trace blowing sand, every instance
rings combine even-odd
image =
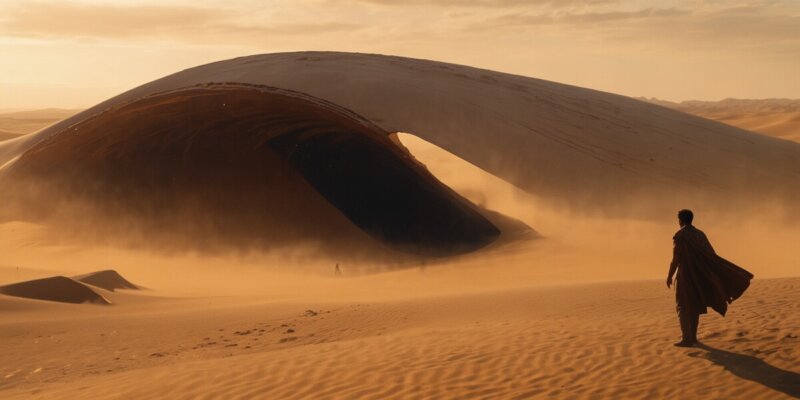
[[[56,275],[74,276],[113,266],[120,278],[150,288],[143,291],[95,289],[114,305],[67,304],[0,296],[0,342],[5,350],[0,356],[0,398],[32,398],[346,398],[671,398],[780,399],[800,396],[800,329],[800,265],[791,250],[799,235],[795,226],[758,225],[751,221],[699,218],[719,252],[757,274],[752,287],[732,305],[726,318],[711,313],[701,318],[700,339],[705,347],[678,350],[672,346],[680,336],[672,292],[663,286],[675,223],[583,216],[538,206],[536,199],[422,140],[402,133],[399,138],[438,178],[475,203],[513,215],[542,230],[544,237],[502,246],[447,261],[428,259],[392,266],[341,264],[343,276],[335,277],[332,260],[307,259],[300,254],[220,256],[152,253],[144,250],[86,246],[71,242],[44,226],[18,222],[0,224],[5,267],[0,265],[0,285]]]
[[[446,258],[415,254],[391,260],[317,253],[300,246],[209,253],[202,242],[191,249],[157,246],[159,237],[141,233],[129,242],[84,240],[54,224],[13,215],[0,222],[0,286],[53,277],[58,285],[80,285],[111,304],[74,304],[0,295],[0,399],[149,398],[330,398],[353,399],[420,398],[677,398],[772,399],[800,397],[800,261],[796,253],[800,230],[783,208],[797,191],[798,144],[769,138],[619,96],[472,68],[391,57],[329,53],[292,53],[231,60],[188,70],[133,90],[36,134],[0,143],[0,160],[10,172],[26,150],[58,141],[47,138],[109,106],[155,92],[211,82],[240,81],[305,91],[358,111],[390,132],[411,131],[396,137],[436,179],[482,209],[513,217],[538,232],[511,240],[498,240],[477,251]],[[672,291],[665,287],[677,206],[694,208],[696,224],[708,234],[718,253],[756,274],[751,288],[730,307],[726,318],[711,313],[702,317],[699,333],[703,346],[686,349],[672,347],[680,335]],[[689,204],[679,202],[681,194],[710,187],[716,198],[699,196]],[[246,192],[231,179],[230,200]],[[57,208],[52,197],[37,199],[41,207]],[[223,213],[241,204],[225,200]],[[640,206],[648,213],[624,213]],[[80,162],[81,151],[67,162]],[[137,146],[120,147],[126,155]]]
[[[707,230],[718,251],[755,273],[757,278],[742,298],[733,303],[726,318],[711,314],[701,317],[700,339],[706,347],[679,350],[672,345],[680,336],[672,292],[664,284],[674,223],[587,218],[523,208],[532,200],[473,170],[462,168],[461,181],[451,177],[453,187],[504,213],[512,211],[546,231],[546,237],[495,248],[447,261],[426,260],[377,274],[376,266],[341,263],[342,276],[334,276],[333,263],[283,254],[231,257],[183,254],[156,254],[135,249],[83,246],[55,239],[45,227],[20,223],[0,224],[5,266],[0,267],[0,284],[57,275],[73,276],[112,265],[121,277],[149,290],[102,292],[113,306],[75,305],[0,296],[0,342],[6,350],[0,357],[0,398],[342,398],[703,398],[748,399],[797,397],[800,379],[797,360],[800,355],[800,282],[797,259],[790,251],[796,227],[768,235],[753,226],[736,231],[712,223]],[[405,143],[428,161],[433,172],[457,161],[406,136]]]

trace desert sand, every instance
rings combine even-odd
[[[717,102],[709,101],[684,101],[679,103],[664,101],[656,99],[645,99],[645,100],[684,112],[719,121],[737,127],[783,139],[792,140],[796,142],[800,141],[800,100],[790,99],[762,99],[758,100],[738,99],[725,99]]]
[[[0,113],[0,141],[15,138],[19,136],[37,131],[73,115],[81,110],[63,109],[42,109],[37,110],[6,112]]]
[[[795,202],[800,178],[800,145],[617,95],[474,68],[395,57],[330,53],[288,53],[234,59],[186,70],[135,89],[32,134],[0,142],[0,181],[30,191],[23,201],[0,208],[0,286],[50,278],[29,294],[78,284],[106,300],[107,305],[40,300],[0,293],[0,398],[581,398],[800,398],[800,262],[794,250],[800,241]],[[703,315],[700,327],[701,346],[682,350],[672,346],[680,337],[673,292],[664,285],[676,224],[674,211],[685,206],[696,210],[696,224],[708,234],[718,253],[756,274],[751,288],[730,306],[727,316]],[[437,244],[438,253],[405,246],[385,233],[400,232],[426,242],[450,228],[448,217],[416,224],[391,219],[394,207],[361,206],[372,210],[366,226],[348,207],[381,197],[373,193],[420,193],[408,201],[440,202],[442,213],[471,227],[489,226],[500,233],[489,238],[457,226],[472,247]],[[363,152],[337,153],[364,144],[367,137],[378,162],[367,164],[369,173],[392,178],[369,187],[380,189],[345,200],[326,181],[358,193],[358,170],[328,176],[315,186],[314,177],[347,164],[321,163],[318,151],[364,160]],[[290,204],[278,204],[268,195],[295,188]],[[253,103],[283,110],[271,119],[254,112]],[[167,205],[153,214],[149,205],[126,202],[132,196]],[[65,185],[24,186],[53,174]],[[184,212],[202,222],[184,230],[186,219],[172,218]],[[264,234],[245,246],[218,246]],[[272,104],[275,87],[289,97]],[[240,121],[240,129],[211,130]],[[290,240],[263,244],[285,234]],[[223,217],[240,215],[227,226]]]
[[[114,293],[110,307],[72,305],[3,299],[2,339],[4,346],[1,394],[6,398],[417,398],[421,397],[474,398],[599,398],[681,397],[686,398],[790,398],[798,395],[798,312],[800,280],[793,278],[759,280],[724,319],[715,314],[702,317],[700,339],[706,347],[676,350],[670,344],[678,335],[670,293],[657,281],[532,286],[442,295],[409,283],[427,278],[457,281],[463,278],[455,268],[447,271],[406,271],[345,281],[332,279],[314,284],[316,295],[304,301],[301,294],[281,300],[266,296],[171,297]],[[379,292],[393,281],[413,293],[387,296]],[[371,293],[347,294],[350,285]]]

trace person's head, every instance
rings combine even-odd
[[[691,225],[693,220],[693,212],[687,209],[683,209],[678,212],[678,216],[679,224],[682,227],[687,225]]]

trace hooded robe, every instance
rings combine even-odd
[[[673,263],[678,263],[678,270],[676,280],[676,299],[678,306],[689,315],[705,314],[708,306],[723,316],[727,310],[727,305],[742,295],[749,285],[753,275],[749,272],[717,255],[706,236],[702,231],[691,225],[686,225],[673,236],[674,244]]]

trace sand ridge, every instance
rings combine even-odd
[[[104,296],[82,283],[70,278],[62,276],[50,277],[0,286],[0,294],[12,296],[68,303],[87,303],[102,304],[106,305],[111,303]]]
[[[103,270],[71,277],[61,276],[54,276],[7,284],[0,287],[0,294],[22,298],[74,304],[89,303],[107,305],[113,303],[102,293],[113,292],[117,289],[130,289],[137,290],[141,288],[127,280],[114,270]],[[23,304],[2,298],[12,308]]]

